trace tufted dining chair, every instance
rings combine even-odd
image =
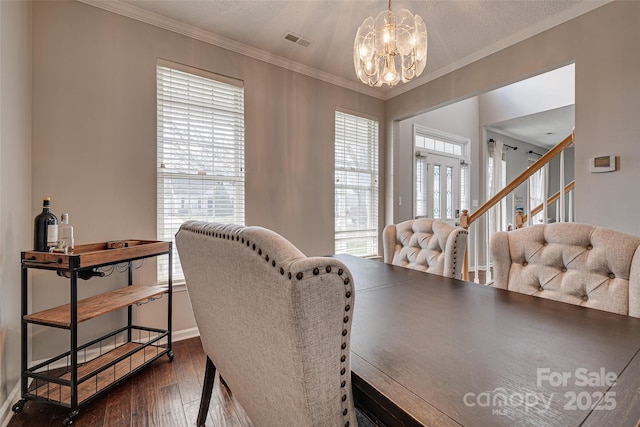
[[[491,239],[491,254],[493,261],[495,287],[630,316],[640,318],[640,238],[610,229],[579,223],[554,223],[534,225],[508,232],[496,232]]]
[[[396,224],[387,225],[384,229],[382,238],[383,244],[383,259],[386,263],[440,275],[447,277],[460,278],[462,273],[463,263],[467,241],[468,232],[462,228],[454,226],[446,222],[427,218],[418,218],[420,219],[409,220]]]
[[[322,257],[307,257],[282,236],[265,228],[192,221],[183,223],[176,235],[176,244],[185,277],[187,289],[207,360],[203,390],[197,425],[204,426],[212,393],[216,368],[255,426],[357,426],[352,396],[350,360],[350,339],[355,294],[351,273],[340,260]]]

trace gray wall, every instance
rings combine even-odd
[[[31,4],[27,2],[0,1],[0,408],[18,383],[20,370],[20,251],[30,247],[33,243],[31,232],[32,223],[31,184],[31,41]],[[0,425],[6,414],[0,413]]]
[[[384,134],[384,102],[355,92],[78,2],[43,2],[33,3],[33,184],[32,213],[39,212],[42,196],[51,196],[54,213],[69,212],[78,244],[126,238],[156,239],[156,60],[161,58],[243,80],[245,85],[246,161],[246,224],[266,226],[285,236],[307,255],[323,255],[334,253],[334,160],[334,113],[337,107],[379,118],[381,138]],[[33,294],[34,309],[64,302],[68,297],[68,281],[36,275],[33,284],[41,291]],[[186,292],[175,294],[174,327],[176,331],[185,331],[195,326]],[[45,356],[49,346],[59,349],[67,336],[35,328],[34,360]],[[106,331],[115,323],[122,322],[122,314],[115,314],[82,324],[81,339]],[[81,283],[81,296],[125,283],[126,277],[110,277]],[[165,304],[162,300],[144,306],[138,315],[143,321],[162,325]],[[154,262],[150,259],[136,275],[138,284],[155,282]]]
[[[393,198],[394,204],[388,207],[386,222],[392,222],[403,215],[396,201],[412,190],[403,187],[401,175],[412,168],[399,156],[398,129],[393,127],[394,122],[456,100],[474,96],[487,91],[575,61],[576,85],[576,144],[575,148],[576,212],[578,221],[614,228],[632,234],[640,235],[640,224],[630,219],[632,214],[640,205],[640,199],[634,187],[640,178],[640,160],[635,142],[640,132],[640,123],[636,117],[640,107],[640,57],[634,53],[636,44],[640,41],[640,2],[614,1],[593,11],[546,31],[387,101],[387,136],[393,155],[393,164],[387,169],[387,176],[395,179],[389,184],[387,197]],[[606,154],[621,156],[620,171],[604,174],[591,174],[588,170],[588,158]],[[483,181],[477,169],[473,169],[471,179]],[[474,164],[484,164],[484,158],[473,158]]]

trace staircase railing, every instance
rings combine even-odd
[[[551,196],[547,200],[547,206],[551,205],[560,199],[560,190]],[[571,191],[575,189],[575,180],[565,186],[564,192],[565,196],[567,194],[572,195]],[[531,210],[531,215],[535,217],[539,213],[543,210],[544,204],[542,203],[537,206]],[[520,222],[520,226],[518,226],[518,221],[516,218],[516,228],[520,228],[522,226],[526,223],[528,219],[528,215],[524,214],[526,215],[521,215],[522,221]],[[560,217],[559,212],[557,212],[556,217]],[[569,213],[569,217],[573,217],[572,213]],[[571,207],[571,203],[568,205]],[[559,211],[559,205],[557,210]]]
[[[519,216],[515,211],[515,204],[512,199],[515,227],[518,228],[530,223],[532,218],[539,212],[546,212],[549,205],[557,202],[557,215],[558,221],[565,221],[565,197],[560,197],[560,191],[550,197],[547,196],[547,185],[545,172],[543,203],[538,206],[531,206],[530,199],[530,178],[543,168],[547,168],[551,160],[560,155],[559,188],[564,188],[564,194],[570,193],[570,198],[575,185],[575,180],[565,186],[564,155],[564,150],[574,143],[574,131],[572,133],[542,156],[521,174],[471,214],[467,210],[463,210],[460,219],[460,226],[470,231],[470,239],[473,243],[474,253],[474,281],[480,284],[479,273],[478,252],[480,236],[478,228],[475,224],[482,218],[486,219],[484,223],[484,235],[481,243],[485,249],[485,283],[492,283],[490,255],[490,217],[493,212],[492,208],[506,202],[505,198],[513,193],[522,184],[529,180],[526,202],[527,212],[519,212]],[[463,280],[469,280],[469,243],[466,250],[463,271]],[[569,221],[573,218],[572,202],[569,202]],[[542,220],[546,223],[546,214]]]

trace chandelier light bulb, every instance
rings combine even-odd
[[[399,81],[399,75],[395,67],[395,62],[393,57],[389,57],[385,64],[385,68],[383,72],[383,79],[386,84],[393,85]]]
[[[420,75],[426,66],[427,52],[427,31],[425,23],[419,15],[414,15],[406,9],[400,9],[396,15],[391,11],[391,0],[389,0],[388,10],[382,11],[375,19],[371,16],[365,19],[357,31],[354,43],[354,64],[357,75],[360,81],[371,86],[380,87],[384,82],[391,87],[401,81],[406,82]]]
[[[385,28],[383,31],[383,39],[385,44],[388,44],[391,40],[390,30],[389,28]]]

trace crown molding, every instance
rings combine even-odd
[[[348,80],[334,75],[241,43],[161,15],[147,11],[132,5],[115,0],[76,0],[76,1],[127,17],[192,38],[255,59],[332,84],[383,100],[385,99],[385,93],[360,83]]]
[[[527,27],[485,48],[475,52],[436,70],[415,79],[415,80],[396,87],[390,90],[385,98],[387,100],[406,92],[435,79],[443,76],[497,52],[543,32],[577,17],[596,9],[615,0],[596,0],[592,1],[583,1],[556,14],[544,20]]]
[[[292,71],[385,101],[402,94],[490,55],[524,40],[600,7],[615,0],[603,0],[583,1],[556,14],[521,30],[514,34],[454,62],[448,65],[423,75],[407,83],[388,89],[370,87],[361,83],[345,79],[334,75],[244,44],[158,14],[144,10],[135,6],[115,0],[75,0],[80,2],[186,36],[231,51]]]

